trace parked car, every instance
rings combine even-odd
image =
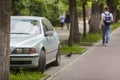
[[[10,52],[11,50],[10,59],[10,66],[13,67],[18,67],[33,68],[37,68],[40,72],[44,72],[46,65],[47,64],[51,63],[57,66],[60,64],[60,50],[59,52],[60,42],[57,33],[53,27],[49,20],[43,17],[27,16],[13,16],[11,17],[10,38]]]

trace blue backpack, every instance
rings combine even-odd
[[[109,26],[112,22],[111,18],[110,13],[106,14],[107,13],[103,13],[105,14],[104,24],[107,26]]]

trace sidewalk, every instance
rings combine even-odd
[[[69,32],[70,33],[68,29],[67,31],[67,26],[65,24],[62,31],[61,27],[55,27],[55,29],[58,33],[60,40],[68,40],[69,36]],[[80,34],[81,33],[83,33],[84,26],[83,25],[83,21],[79,21],[78,24]],[[90,31],[89,30],[88,20],[87,22],[86,20],[86,32]]]
[[[120,80],[120,41],[119,43],[120,39],[120,28],[119,28],[115,30],[111,33],[110,38],[109,46],[107,47],[101,45],[102,42],[101,41],[99,42],[94,46],[88,50],[76,59],[70,64],[65,68],[58,72],[55,73],[57,74],[50,76],[52,77],[47,80]]]

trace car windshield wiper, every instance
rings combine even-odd
[[[30,34],[28,33],[9,33],[12,34]]]

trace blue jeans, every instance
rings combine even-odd
[[[102,43],[104,44],[108,44],[110,31],[110,26],[107,26],[103,25],[102,28]]]

